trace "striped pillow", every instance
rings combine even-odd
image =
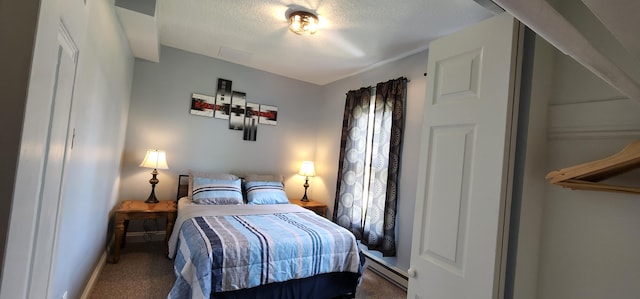
[[[230,180],[223,180],[200,177],[193,177],[193,194],[192,198],[193,202],[199,204],[232,205],[243,204],[242,192],[240,179]]]
[[[189,170],[189,175],[188,194],[187,196],[191,198],[193,194],[193,178],[198,177],[204,178],[208,178],[220,180],[234,180],[239,178],[239,177],[232,174],[222,173],[217,173],[205,172],[201,171]]]
[[[247,204],[284,204],[289,203],[288,198],[284,190],[283,184],[280,182],[249,181],[245,183],[245,186],[247,194]]]

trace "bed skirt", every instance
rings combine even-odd
[[[361,276],[359,273],[341,272],[336,273],[328,273],[306,278],[268,284],[251,288],[225,292],[213,293],[211,298],[220,299],[270,299],[274,298],[287,299],[307,298],[312,299],[347,298],[355,298],[356,287]]]

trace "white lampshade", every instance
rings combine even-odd
[[[301,166],[300,170],[298,174],[302,176],[308,177],[312,177],[316,176],[315,170],[314,167],[314,163],[310,161],[303,161],[301,165]]]
[[[165,151],[154,149],[148,149],[144,159],[140,165],[140,167],[143,167],[157,169],[169,169],[166,159],[166,155]]]

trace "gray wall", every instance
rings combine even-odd
[[[541,38],[536,36],[534,43],[535,48],[524,50],[533,52],[533,62],[523,65],[523,76],[530,73],[530,78],[524,76],[521,88],[520,109],[521,113],[518,120],[517,169],[514,180],[515,190],[511,209],[509,251],[506,298],[529,299],[538,299],[538,271],[541,228],[543,206],[545,199],[545,190],[547,183],[544,178],[547,172],[547,130],[548,106],[551,96],[554,74],[555,49]]]
[[[544,207],[540,222],[541,226],[538,284],[538,298],[552,299],[589,298],[637,298],[640,293],[640,234],[636,231],[640,224],[640,202],[637,195],[609,192],[572,190],[546,184]],[[556,51],[553,72],[553,85],[549,110],[547,160],[547,172],[607,157],[619,151],[630,142],[640,139],[640,101],[628,99],[566,55]],[[580,1],[562,1],[558,9],[572,22],[606,55],[637,79],[640,72],[638,60],[630,57],[593,16],[588,13]],[[639,186],[640,171],[636,170],[611,179],[609,183],[633,186]]]
[[[44,154],[46,147],[57,51],[57,28],[60,21],[64,23],[79,51],[73,104],[70,123],[76,130],[73,149],[66,164],[55,237],[54,248],[39,248],[53,251],[51,283],[51,298],[61,298],[66,290],[68,298],[80,298],[88,280],[105,251],[108,217],[116,201],[119,179],[119,168],[124,138],[133,68],[133,59],[125,36],[115,15],[112,1],[78,1],[72,0],[54,1],[44,0],[40,2],[38,32],[35,42],[33,63],[30,70],[29,90],[20,146],[20,158],[13,202],[21,205],[13,205],[4,271],[12,275],[2,277],[2,296],[8,298],[24,298],[29,266],[21,266],[32,258],[33,244],[37,239],[30,240],[34,233],[29,228],[42,217],[54,217],[55,211],[42,211],[36,213],[39,204],[38,185],[45,159]]]
[[[578,190],[574,191],[547,184],[543,217],[540,253],[539,298],[637,298],[640,288],[637,282],[640,277],[640,236],[636,231],[640,224],[640,202],[637,195],[608,192]],[[555,170],[607,157],[619,151],[631,141],[640,139],[640,122],[630,126],[626,115],[631,114],[635,121],[640,113],[640,104],[636,101],[628,102],[615,90],[603,84],[588,71],[566,56],[558,54],[555,71],[557,79],[553,100],[550,111],[553,116],[549,122],[550,131],[547,153],[549,162],[548,170]],[[615,177],[611,183],[636,186],[640,172],[636,171]],[[601,123],[601,119],[611,119],[609,123]],[[564,112],[568,106],[571,112]]]
[[[162,47],[160,64],[136,59],[126,144],[122,164],[120,199],[146,199],[151,189],[149,182],[151,170],[139,167],[147,149],[155,148],[167,151],[169,170],[159,170],[159,183],[156,187],[156,195],[161,199],[176,199],[177,175],[187,173],[190,169],[204,171],[231,173],[277,173],[285,176],[285,190],[290,197],[302,197],[304,178],[296,175],[302,160],[315,160],[316,128],[322,125],[322,115],[317,112],[321,101],[321,87],[265,72],[168,47]],[[230,130],[227,120],[190,115],[191,93],[215,95],[218,78],[231,80],[233,90],[246,92],[248,102],[278,106],[278,122],[276,126],[259,125],[255,142],[242,140],[242,131]],[[327,201],[318,195],[321,187],[315,182],[323,180],[327,173],[327,169],[317,168],[318,177],[310,179],[309,197],[319,201]]]
[[[4,178],[0,181],[0,281],[1,281],[7,234],[19,151],[21,134],[27,95],[27,90],[31,58],[32,58],[39,1],[22,1],[0,0],[0,4],[3,8],[0,12],[0,40],[7,41],[0,48],[0,91],[2,89],[3,107],[0,111],[0,125],[3,129],[0,133],[0,143],[3,147],[0,157],[0,177]]]

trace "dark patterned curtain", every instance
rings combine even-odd
[[[400,157],[404,123],[404,94],[406,79],[399,79],[377,84],[376,89],[372,158],[369,191],[370,196],[365,217],[362,243],[375,250],[381,251],[384,256],[395,256],[396,251],[395,242],[395,223],[397,203],[397,190],[398,186]]]
[[[371,93],[371,89],[367,87],[354,91],[348,91],[346,100],[343,121],[336,194],[336,200],[333,217],[335,222],[348,229],[355,235],[357,239],[361,239],[362,233],[363,191],[363,181],[365,168],[366,154],[366,141]]]
[[[349,229],[370,249],[381,251],[384,256],[395,256],[395,226],[400,159],[404,122],[404,105],[406,85],[406,78],[399,79],[377,84],[376,90],[373,122],[368,124],[354,123],[346,118],[357,119],[352,115],[358,115],[358,119],[366,122],[369,118],[369,107],[364,108],[364,98],[360,99],[361,107],[345,105],[345,118],[343,122],[343,137],[341,145],[339,170],[336,194],[336,207],[334,211],[334,220],[339,224]],[[373,126],[373,134],[370,140],[366,140],[368,126]],[[364,151],[368,142],[371,142],[369,157]],[[346,101],[349,103],[349,93]]]

